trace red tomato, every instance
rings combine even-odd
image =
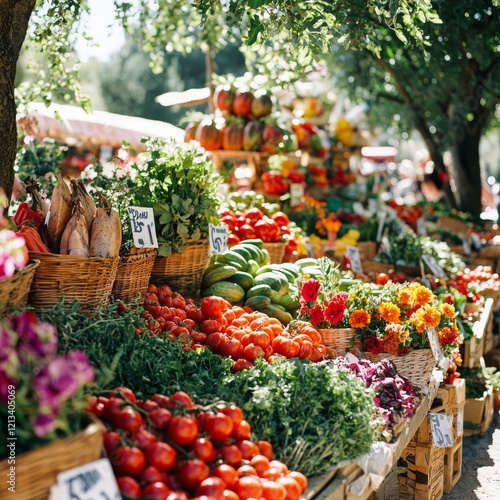
[[[202,324],[205,319],[205,317],[201,309],[196,307],[188,310],[187,315],[187,317],[191,319],[197,323],[198,324]]]
[[[143,498],[147,498],[151,500],[166,500],[170,492],[170,491],[167,485],[160,481],[148,484],[143,490]]]
[[[213,333],[218,332],[221,330],[221,324],[215,319],[206,319],[201,323],[200,328],[200,330],[204,333],[208,335]]]
[[[228,407],[223,408],[222,407],[221,412],[229,416],[233,422],[233,425],[238,425],[243,419],[243,414],[242,409],[235,405],[231,405]]]
[[[250,225],[246,223],[242,225],[235,228],[235,231],[238,237],[242,240],[254,239],[258,236],[254,228]]]
[[[264,455],[258,454],[257,453],[250,461],[250,465],[252,465],[256,470],[259,476],[262,477],[263,472],[265,472],[269,467],[270,460],[266,457]]]
[[[131,441],[135,442],[135,446],[136,446],[143,451],[147,450],[148,447],[157,442],[157,438],[154,434],[144,429],[142,429],[137,432],[131,435],[130,438]]]
[[[284,486],[286,491],[286,500],[299,500],[302,492],[301,486],[299,484],[294,478],[287,476],[283,477],[279,477],[276,482]]]
[[[221,478],[224,482],[228,488],[232,488],[238,479],[237,473],[235,468],[227,464],[221,464],[217,466],[211,471],[213,476]]]
[[[115,472],[116,476],[135,476],[141,473],[145,467],[146,461],[143,453],[138,447],[122,446],[113,451],[110,456],[110,461]]]
[[[226,445],[221,448],[220,451],[223,461],[229,465],[236,467],[240,466],[242,459],[242,454],[239,448],[235,445]]]
[[[166,500],[188,500],[188,496],[185,492],[180,490],[175,490],[177,491],[171,491],[166,498]]]
[[[218,477],[208,477],[201,482],[197,488],[195,494],[196,496],[200,496],[204,495],[213,497],[217,499],[222,498],[226,485],[222,479]]]
[[[203,480],[205,480],[210,475],[210,470],[206,463],[197,459],[193,459],[185,462],[180,465],[178,473],[178,476],[182,485],[188,490],[193,490],[197,488]]]
[[[177,391],[171,396],[171,400],[182,407],[184,407],[188,409],[193,408],[194,404],[190,396],[186,392],[182,391]]]
[[[203,438],[197,438],[191,446],[191,451],[193,451],[198,459],[208,463],[214,460],[215,456],[215,451],[214,447],[212,443],[209,439]]]
[[[104,407],[102,413],[103,417],[109,422],[113,422],[115,417],[121,409],[122,404],[124,400],[112,397],[104,403]]]
[[[140,414],[134,409],[130,407],[125,407],[118,412],[115,416],[113,423],[114,427],[118,429],[122,429],[128,433],[132,433],[136,431],[142,426],[143,420]]]
[[[225,489],[223,492],[222,499],[225,500],[239,500],[239,498],[237,494],[234,491]]]
[[[211,296],[202,298],[201,309],[204,315],[208,318],[212,318],[221,316],[231,305],[229,302],[222,298],[217,296]]]
[[[228,337],[224,333],[218,332],[214,332],[216,333],[209,334],[207,337],[206,341],[206,345],[210,347],[213,352],[218,354],[220,351],[222,345],[226,340]]]
[[[263,490],[261,483],[258,477],[249,476],[245,476],[238,479],[238,481],[233,489],[238,496],[241,500],[245,500],[251,498],[257,499],[261,498]]]
[[[141,488],[136,480],[128,476],[123,476],[116,479],[119,490],[121,494],[131,498],[141,498]]]
[[[221,412],[219,412],[213,415],[210,415],[206,418],[205,423],[204,430],[210,435],[211,439],[219,442],[223,442],[230,436],[233,429],[233,422],[231,418],[227,415]]]
[[[243,346],[239,340],[235,338],[228,338],[220,345],[220,353],[224,356],[231,357],[235,360],[239,358],[243,355],[244,350]]]
[[[153,394],[155,395],[151,396],[150,400],[156,402],[159,406],[161,408],[169,408],[171,403],[170,402],[170,398],[167,396],[160,394]]]
[[[255,456],[259,454],[258,445],[247,439],[245,439],[238,442],[237,445],[241,452],[242,456],[244,460],[251,460]]]
[[[232,371],[235,372],[251,369],[254,365],[253,362],[245,358],[241,357],[234,362],[231,368]]]
[[[389,276],[385,273],[379,273],[376,278],[377,284],[382,285],[386,285],[389,280]]]
[[[255,207],[254,207],[247,210],[243,213],[244,217],[248,220],[250,224],[254,225],[257,221],[262,220],[264,216],[264,213],[259,208]]]
[[[230,230],[230,231],[234,231],[237,226],[237,222],[236,217],[228,216],[223,216],[218,220],[222,223],[226,224]]]
[[[166,429],[169,423],[172,418],[171,412],[165,408],[159,408],[151,411],[147,417],[150,422],[155,428],[160,429]]]
[[[274,452],[273,449],[272,445],[269,441],[261,440],[257,442],[259,449],[260,453],[266,457],[270,460],[272,460]]]
[[[176,464],[177,454],[175,449],[166,443],[162,442],[156,442],[149,447],[146,451],[146,456],[148,464],[157,467],[160,471],[165,471],[169,470]]]
[[[262,493],[262,497],[266,500],[286,500],[287,492],[284,486],[276,481],[264,480],[262,483],[263,492]]]
[[[258,476],[256,469],[252,466],[247,464],[243,465],[237,469],[237,473],[239,477],[250,476]]]
[[[104,434],[103,439],[103,444],[106,451],[109,454],[114,450],[121,446],[121,436],[117,433],[113,431],[109,431]]]
[[[159,469],[153,466],[147,466],[142,472],[139,477],[140,481],[144,483],[152,483],[160,481],[163,481],[164,475]]]
[[[241,440],[246,439],[250,439],[251,430],[251,426],[250,425],[246,420],[242,420],[239,424],[235,424],[233,427],[233,430],[231,434],[231,437]]]
[[[296,480],[297,482],[301,488],[301,492],[303,493],[307,488],[308,481],[307,480],[306,476],[300,472],[296,471],[291,471],[285,475],[287,476],[285,477],[290,477]]]
[[[187,416],[174,416],[168,425],[168,436],[176,443],[182,446],[185,446],[190,444],[197,438],[199,427],[197,420]]]
[[[236,234],[232,233],[231,232],[228,236],[227,242],[228,246],[234,245],[240,242],[242,240]]]
[[[257,357],[262,356],[263,358],[264,354],[264,350],[262,347],[254,345],[255,344],[249,343],[244,349],[243,353],[244,357],[250,360],[250,361],[254,361]]]
[[[280,211],[272,215],[271,217],[280,227],[283,226],[288,226],[290,222],[289,217],[284,213]]]
[[[132,390],[126,387],[121,386],[114,389],[108,394],[108,398],[113,398],[111,397],[119,398],[123,399],[132,403],[134,404],[138,403],[135,395]]]

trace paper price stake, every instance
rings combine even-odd
[[[427,266],[430,270],[432,274],[438,277],[445,277],[445,273],[444,271],[439,265],[436,261],[434,257],[430,255],[424,254],[423,256],[422,254],[422,259]]]
[[[428,415],[431,426],[432,437],[434,446],[440,448],[447,448],[453,446],[453,438],[451,430],[452,426],[453,415],[448,415],[441,413],[429,413]]]
[[[156,233],[153,209],[149,207],[131,207],[128,208],[134,242],[134,246],[138,248],[158,248],[158,243]]]
[[[228,236],[228,227],[225,225],[217,225],[209,224],[209,236],[210,254],[221,254],[225,252],[228,248],[227,244]]]
[[[422,235],[427,235],[425,224],[425,218],[421,217],[419,218],[418,218],[416,222],[417,234]]]
[[[121,498],[113,471],[110,463],[108,459],[104,458],[63,472],[58,474],[57,479],[57,500],[120,500]]]
[[[352,271],[356,273],[361,273],[363,272],[360,255],[358,247],[346,245],[346,250],[347,256],[350,262]]]
[[[463,435],[464,417],[464,406],[462,406],[458,408],[457,417],[457,436],[461,436]]]
[[[290,206],[293,207],[299,204],[301,201],[304,195],[304,187],[302,183],[291,183],[290,186]]]
[[[435,359],[437,363],[443,370],[447,370],[449,365],[449,361],[443,354],[435,328],[427,328],[426,331],[429,341],[429,345]]]
[[[463,241],[463,249],[466,256],[469,256],[471,253],[471,247],[469,243],[468,239],[464,238]]]

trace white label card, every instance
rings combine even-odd
[[[293,207],[297,205],[301,202],[304,195],[304,187],[302,183],[291,183],[290,186],[290,206]]]
[[[463,434],[464,414],[464,406],[462,406],[458,408],[457,417],[456,415],[457,421],[457,436],[462,436]]]
[[[419,235],[423,235],[425,236],[427,234],[425,224],[425,218],[421,217],[419,218],[418,218],[416,222],[417,234]]]
[[[444,369],[445,364],[447,364],[447,361],[441,349],[437,333],[435,328],[427,328],[426,331],[429,340],[429,344],[435,359],[438,365]]]
[[[376,241],[379,242],[380,242],[382,238],[384,225],[386,216],[386,212],[381,212],[379,215],[379,221],[378,225]]]
[[[360,255],[358,247],[347,245],[346,248],[346,253],[348,258],[350,262],[352,271],[356,273],[361,273],[363,272]]]
[[[433,441],[433,445],[438,448],[447,448],[453,445],[452,427],[453,415],[447,415],[443,413],[429,413],[428,415],[431,426],[431,429]]]
[[[433,256],[425,254],[422,254],[422,259],[429,269],[430,269],[431,273],[438,277],[445,277],[445,273],[443,269],[438,264]]]
[[[465,255],[468,256],[471,254],[471,247],[469,242],[467,238],[464,238],[463,241],[463,247]]]
[[[364,214],[364,208],[361,202],[353,202],[353,210],[355,214],[362,215]]]
[[[113,471],[110,463],[107,457],[63,472],[59,473],[57,477],[58,493],[58,500],[120,500],[121,498]]]
[[[217,225],[209,224],[209,238],[210,252],[213,254],[221,254],[225,252],[228,248],[227,244],[228,236],[228,227],[225,225]]]
[[[156,233],[153,209],[150,207],[136,207],[130,206],[128,209],[134,241],[134,246],[138,248],[158,248],[158,243]]]

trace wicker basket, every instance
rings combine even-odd
[[[378,246],[377,242],[371,241],[365,241],[363,242],[358,242],[357,247],[359,250],[360,257],[362,261],[372,261],[377,254]]]
[[[128,304],[136,300],[143,300],[148,287],[156,255],[156,250],[152,249],[145,252],[120,258],[117,269],[116,278],[112,288],[112,292],[115,298]]]
[[[282,264],[285,252],[286,242],[267,242],[263,244],[263,248],[269,252],[270,256],[270,260],[272,264]]]
[[[462,238],[468,238],[471,232],[471,228],[465,223],[455,218],[446,216],[438,219],[437,224],[437,228],[444,229],[451,232],[462,236]]]
[[[104,306],[108,304],[116,274],[119,258],[91,258],[47,253],[29,252],[32,258],[40,260],[40,264],[36,270],[27,302],[37,310],[49,308],[59,302],[64,302],[69,309],[75,300],[80,304],[82,312],[92,312],[99,305]]]
[[[327,347],[337,352],[337,354],[341,355],[351,348],[351,340],[356,334],[356,329],[350,328],[330,328],[328,329],[318,329],[322,339],[322,343]]]
[[[488,245],[481,248],[478,255],[481,258],[499,259],[500,257],[500,245],[496,245],[492,244],[494,245]]]
[[[209,245],[207,241],[198,241],[196,242],[189,242],[185,247],[183,252],[166,257],[157,256],[155,260],[151,275],[151,281],[155,284],[168,284],[175,291],[183,295],[194,297],[198,297],[204,270],[207,265],[209,258]]]
[[[0,282],[0,315],[26,304],[36,268],[40,265],[40,260],[30,260],[25,268],[17,270],[10,278]]]
[[[396,267],[392,264],[378,262],[367,260],[369,261],[362,261],[362,268],[364,273],[372,272],[379,273],[387,273],[392,270]]]
[[[11,497],[17,500],[46,500],[49,496],[51,486],[56,483],[57,475],[61,472],[99,459],[101,455],[103,424],[93,422],[82,431],[65,439],[60,439],[38,449],[17,456],[15,462],[15,494]],[[11,467],[7,459],[0,463],[0,471],[1,477],[7,480],[7,474]],[[6,489],[5,482],[1,488]]]
[[[364,356],[371,361],[375,362],[384,359],[390,359],[396,366],[399,373],[412,381],[416,385],[427,385],[430,381],[433,370],[436,365],[436,361],[431,349],[416,349],[411,351],[406,356],[397,356],[387,353],[382,353],[375,355],[369,352],[363,352]]]

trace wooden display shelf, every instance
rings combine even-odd
[[[427,394],[423,396],[420,404],[415,413],[414,417],[398,436],[394,443],[377,443],[378,451],[383,451],[383,456],[390,457],[384,465],[383,469],[376,472],[369,470],[364,470],[361,464],[368,465],[380,464],[380,455],[376,456],[375,451],[369,453],[350,463],[334,468],[320,476],[309,478],[309,486],[303,496],[304,500],[362,500],[376,497],[376,491],[381,482],[373,485],[372,474],[384,477],[394,468],[401,454],[410,441],[429,411],[439,386],[434,376],[428,386]]]
[[[462,366],[469,368],[473,368],[479,366],[481,357],[482,357],[485,351],[485,342],[488,330],[492,327],[492,319],[494,299],[489,297],[485,302],[482,310],[477,321],[474,323],[473,328],[474,336],[468,341],[464,343],[464,353]]]

